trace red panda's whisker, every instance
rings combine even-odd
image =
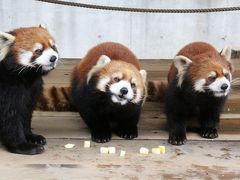
[[[40,66],[36,69],[36,72],[38,72],[39,68],[43,66],[42,65],[38,65]]]
[[[21,75],[19,74],[28,68],[28,66],[27,66],[23,66],[23,68],[19,71],[18,75]]]

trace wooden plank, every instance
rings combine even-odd
[[[85,124],[77,112],[49,112],[35,111],[33,117],[33,127],[39,134],[44,134],[48,137],[63,138],[78,138],[85,137],[90,137],[90,135]],[[167,139],[166,122],[166,118],[164,114],[159,111],[148,111],[142,113],[138,127],[140,128],[139,137],[141,139],[153,139],[158,138],[162,136],[165,139]],[[235,134],[240,139],[240,114],[224,114],[221,116],[220,127],[219,125],[220,133],[222,138],[226,138],[225,134],[229,139],[227,140],[232,140],[236,138],[235,136],[227,136],[230,134]],[[191,131],[194,130],[196,135],[196,128],[199,127],[197,121],[192,121],[195,123],[190,123],[189,126]],[[190,139],[203,139],[198,136],[194,135],[196,136],[190,137]],[[158,134],[160,131],[160,135]]]

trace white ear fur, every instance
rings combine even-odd
[[[47,28],[46,24],[40,24],[39,27],[44,29],[48,29]]]
[[[221,55],[225,57],[227,61],[230,61],[231,57],[232,47],[230,46],[225,46],[220,53]]]
[[[108,56],[104,55],[101,55],[98,60],[96,64],[96,66],[101,67],[102,67],[109,63],[111,60]]]
[[[180,88],[183,81],[183,77],[185,73],[187,68],[192,62],[189,58],[185,57],[186,56],[178,55],[180,56],[176,56],[173,61],[174,61],[174,64],[178,71],[178,85]]]
[[[139,71],[143,79],[144,83],[146,82],[147,78],[147,74],[146,70],[142,69]]]
[[[87,77],[87,83],[89,82],[95,72],[96,73],[98,71],[99,71],[106,65],[111,62],[111,59],[109,57],[105,55],[101,55],[98,60],[95,66],[93,66],[91,70],[88,72]]]
[[[188,58],[184,56],[180,55],[178,56],[176,56],[173,61],[174,61],[174,64],[175,66],[178,70],[179,71],[185,70],[189,65],[190,64],[193,62]]]
[[[0,32],[0,61],[4,59],[9,51],[10,46],[12,45],[15,40],[15,37],[12,35],[8,33],[2,32]]]

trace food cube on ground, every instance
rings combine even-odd
[[[160,152],[161,154],[165,154],[165,150],[166,152],[165,147],[166,146],[159,146]]]
[[[69,149],[74,147],[76,145],[74,144],[67,144],[65,145],[64,146],[64,147]]]
[[[124,157],[126,153],[126,151],[121,150],[120,153],[120,157]]]
[[[107,147],[101,147],[100,149],[100,153],[104,154],[108,154],[109,150]]]
[[[90,148],[90,141],[84,141],[84,148]]]
[[[152,153],[155,154],[160,154],[161,152],[160,153],[161,149],[159,148],[152,148]]]
[[[108,149],[108,153],[111,154],[117,153],[116,152],[116,148],[114,147],[109,147]]]
[[[140,154],[148,154],[149,153],[149,149],[145,148],[146,147],[141,147],[139,151],[140,151]]]

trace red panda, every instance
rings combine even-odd
[[[4,32],[0,32],[0,135],[2,143],[6,148],[9,151],[13,153],[26,154],[32,155],[42,153],[44,150],[44,146],[46,144],[46,140],[43,136],[32,133],[31,128],[31,123],[32,113],[39,98],[42,92],[42,85],[43,83],[42,76],[46,74],[50,71],[55,68],[58,60],[58,53],[54,40],[45,27],[41,26],[39,27],[35,27],[19,28],[7,33]]]
[[[219,117],[227,97],[231,89],[232,73],[232,68],[230,60],[231,54],[231,48],[229,47],[224,48],[220,53],[212,46],[210,44],[202,42],[196,42],[189,44],[179,51],[172,64],[168,74],[168,87],[166,93],[165,109],[169,128],[169,143],[176,145],[181,145],[185,143],[186,139],[186,130],[185,121],[191,117],[196,117],[200,124],[200,135],[204,138],[208,138],[212,139],[218,137],[217,126],[219,122]]]
[[[78,111],[90,130],[92,140],[96,142],[102,143],[110,141],[113,132],[119,136],[126,139],[132,139],[138,136],[137,123],[138,123],[142,105],[146,97],[146,89],[145,85],[146,77],[146,70],[140,70],[140,65],[138,60],[134,54],[126,47],[118,43],[110,42],[105,42],[92,48],[82,60],[73,70],[71,84],[71,102],[74,107]]]

